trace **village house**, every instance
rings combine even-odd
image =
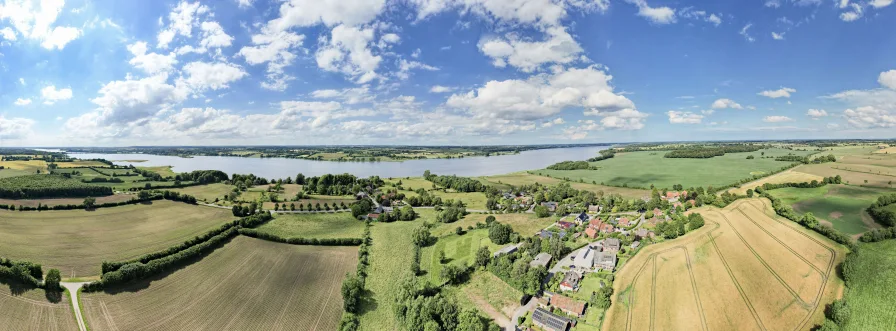
[[[630,248],[634,250],[635,249],[636,249],[640,246],[640,242],[638,241],[633,241],[631,245],[630,244]]]
[[[517,251],[518,249],[522,244],[523,243],[520,243],[512,245],[500,249],[497,251],[493,253],[493,258],[497,258],[498,257],[505,254],[509,254]]]
[[[557,202],[543,202],[542,201],[541,206],[547,207],[548,211],[553,212],[557,210],[558,204]]]
[[[590,238],[596,238],[598,234],[598,231],[594,228],[589,226],[589,227],[585,229],[585,235]]]
[[[636,231],[635,232],[636,239],[643,239],[648,237],[652,232],[646,229],[642,228],[641,228]]]
[[[547,267],[552,259],[551,255],[547,253],[539,253],[530,263],[530,267],[539,267],[537,266]]]
[[[590,271],[594,265],[594,250],[590,246],[586,246],[578,251],[573,261],[573,266],[577,268]]]
[[[565,229],[569,229],[575,227],[576,225],[575,223],[563,221],[558,221],[557,224],[560,228]]]
[[[585,223],[589,221],[590,218],[584,211],[578,215],[575,220],[578,225],[584,224]]]
[[[532,315],[532,320],[535,325],[545,330],[552,331],[565,331],[569,329],[571,323],[570,319],[552,313],[540,307],[535,309]]]
[[[594,254],[594,262],[595,268],[608,271],[613,271],[615,267],[617,261],[617,257],[615,252],[609,251],[605,251]]]
[[[613,252],[617,252],[619,251],[621,247],[621,243],[619,239],[615,238],[608,238],[603,241],[603,250],[606,251]]]
[[[588,210],[588,212],[593,213],[599,213],[602,209],[602,207],[598,205],[589,205]]]
[[[583,315],[585,311],[586,307],[586,303],[568,297],[560,294],[553,294],[550,299],[550,305],[570,315],[578,317]]]
[[[359,200],[363,199],[368,197],[367,193],[362,191],[356,194],[356,198]]]
[[[549,239],[555,236],[557,236],[561,238],[565,236],[566,235],[566,231],[561,231],[557,232],[557,233],[546,230],[542,230],[537,234],[543,239]]]
[[[566,272],[563,279],[559,285],[559,289],[563,291],[577,291],[579,288],[579,283],[582,278],[582,275],[576,271],[572,270]]]
[[[620,218],[619,217],[617,224],[620,227],[629,227],[631,222],[628,218],[624,217]]]

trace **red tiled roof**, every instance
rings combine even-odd
[[[550,302],[551,306],[553,306],[565,311],[571,312],[577,315],[583,314],[585,309],[585,303],[559,294],[555,294],[551,296]]]

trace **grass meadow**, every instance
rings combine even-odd
[[[830,224],[836,229],[848,234],[854,235],[862,233],[881,226],[876,224],[864,210],[875,201],[879,195],[887,193],[886,190],[845,185],[828,185],[817,188],[785,188],[768,191],[773,195],[793,207],[795,211],[802,213],[811,212],[818,218]]]
[[[531,236],[531,235],[555,222],[555,219],[549,218],[537,218],[534,214],[524,213],[514,213],[510,214],[497,214],[491,215],[495,217],[498,222],[509,225],[517,232],[524,236]],[[485,219],[490,215],[487,214],[468,214],[461,220],[451,223],[437,223],[431,232],[435,236],[442,236],[455,233],[456,228],[459,226],[466,230],[468,226],[476,227],[476,223],[485,223]]]
[[[267,223],[257,227],[257,231],[274,234],[286,238],[296,237],[311,238],[361,238],[364,227],[364,222],[354,219],[351,213],[326,213],[304,214],[277,214],[275,218]]]
[[[360,330],[399,330],[393,312],[393,306],[395,299],[395,293],[398,289],[402,277],[410,277],[413,258],[414,245],[411,237],[414,229],[422,224],[421,219],[409,222],[373,223],[371,230],[371,238],[372,242],[369,259],[370,263],[366,285],[369,295],[362,308],[360,319],[361,325]],[[429,212],[422,218],[433,221],[433,213]]]
[[[488,229],[475,229],[477,230],[467,231],[464,235],[451,234],[440,236],[435,244],[423,249],[421,255],[421,269],[426,271],[429,281],[434,284],[441,284],[443,281],[440,277],[442,267],[447,264],[460,265],[469,265],[473,264],[477,250],[483,246],[487,246],[490,252],[494,252],[503,246],[492,243],[488,236]],[[447,260],[445,264],[439,262],[438,251],[444,251]]]
[[[487,316],[493,319],[501,325],[505,325],[513,315],[514,309],[518,306],[523,293],[512,287],[496,276],[487,271],[477,271],[472,274],[468,282],[456,287],[449,287],[447,292],[452,293],[459,304],[463,307],[474,307],[478,309],[482,315]]]
[[[224,196],[231,192],[233,188],[233,186],[222,183],[213,183],[213,184],[193,186],[175,189],[170,189],[170,190],[194,196],[199,200],[210,203],[215,201],[215,199],[224,200]]]
[[[524,172],[518,172],[509,174],[483,177],[479,177],[481,181],[488,185],[494,185],[499,187],[511,185],[516,186],[527,185],[537,183],[544,185],[555,185],[563,182],[563,180]],[[627,198],[640,198],[645,196],[649,196],[650,192],[646,190],[609,186],[589,183],[570,182],[571,187],[580,190],[584,190],[594,192],[603,192],[607,195],[612,194],[618,194]]]
[[[882,242],[872,243],[862,243],[860,249],[861,253],[856,274],[858,278],[851,282],[851,286],[846,292],[845,297],[852,312],[849,322],[842,330],[847,331],[874,330],[882,330],[891,329],[896,323],[896,310],[892,309],[893,298],[896,298],[896,286],[892,286],[896,280],[896,240],[887,240]]]
[[[614,158],[590,163],[600,168],[599,170],[553,170],[543,169],[533,171],[534,173],[559,178],[568,178],[574,181],[581,179],[588,183],[647,188],[651,185],[660,188],[670,188],[677,183],[689,187],[724,186],[745,178],[750,178],[755,174],[760,174],[776,170],[788,166],[791,162],[775,161],[773,157],[792,153],[796,155],[808,155],[810,152],[774,148],[750,153],[731,153],[707,159],[673,158],[664,158],[665,151],[654,152],[650,151],[641,152],[619,153]],[[756,159],[745,159],[752,154]],[[765,152],[764,158],[760,152]]]
[[[84,293],[81,301],[87,323],[93,331],[116,330],[336,330],[342,311],[341,283],[347,272],[353,272],[357,263],[357,247],[332,247],[291,245],[238,236],[200,260],[164,276],[97,293]]]
[[[4,282],[0,286],[0,305],[2,309],[0,315],[0,330],[44,330],[79,331],[68,296],[66,292],[58,302],[49,301],[43,289],[22,289],[18,285]]]
[[[45,270],[56,268],[60,270],[63,278],[99,276],[102,261],[119,261],[134,258],[144,254],[164,249],[192,238],[235,218],[229,210],[216,208],[190,205],[184,203],[161,200],[149,203],[97,209],[92,211],[79,210],[28,212],[0,211],[0,251],[7,258],[28,260],[43,264]]]
[[[656,329],[695,330],[806,330],[823,321],[825,305],[833,301],[843,288],[834,267],[845,257],[845,248],[788,220],[776,216],[765,199],[738,200],[724,209],[705,207],[697,209],[707,220],[705,227],[678,238],[644,248],[616,273],[614,301],[603,325],[604,330],[637,330]]]

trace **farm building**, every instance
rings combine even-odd
[[[509,254],[517,251],[517,250],[521,244],[520,242],[519,244],[509,245],[511,246],[504,247],[493,253],[493,257],[496,258],[502,255]]]
[[[578,268],[582,269],[589,270],[594,266],[594,251],[591,247],[587,247],[580,249],[578,253],[574,258],[573,265]]]
[[[548,266],[552,258],[551,254],[545,253],[539,253],[530,263],[530,267],[535,267],[539,266],[546,267]]]
[[[619,239],[615,238],[607,238],[603,243],[603,247],[604,251],[618,252],[619,251],[621,247],[621,243]]]
[[[594,263],[595,267],[603,270],[612,271],[614,270],[617,260],[616,253],[614,252],[604,251],[606,252],[600,252],[593,255]]]
[[[582,275],[575,271],[568,271],[565,275],[559,286],[560,290],[567,291],[577,291],[579,287],[579,283],[582,277]]]
[[[537,326],[546,330],[555,331],[565,331],[569,329],[571,321],[567,318],[556,315],[544,309],[539,307],[532,314],[533,323]]]
[[[584,314],[586,307],[586,303],[558,294],[553,294],[550,299],[550,305],[568,314],[575,316],[581,316]]]

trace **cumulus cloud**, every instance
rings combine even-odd
[[[849,6],[850,10],[842,13],[841,12],[840,19],[846,22],[851,22],[857,20],[863,16],[864,10],[860,4],[856,3],[850,3]]]
[[[772,38],[775,40],[784,40],[784,36],[785,32],[778,33],[774,32],[771,32]]]
[[[553,126],[557,125],[561,125],[566,123],[564,119],[559,117],[556,119],[542,123],[542,127],[545,128],[553,127]]]
[[[763,122],[774,123],[783,122],[787,122],[792,121],[792,119],[786,116],[767,116],[763,118]]]
[[[371,94],[369,88],[365,86],[366,87],[348,88],[338,90],[334,89],[316,90],[311,93],[312,98],[319,99],[331,99],[340,100],[350,105],[362,103],[369,103],[375,101],[375,96]]]
[[[328,41],[316,51],[315,57],[318,67],[327,71],[340,72],[354,78],[358,84],[368,83],[379,75],[375,72],[382,60],[381,56],[373,54],[370,45],[374,37],[374,28],[361,28],[343,25],[339,25],[331,30],[331,35]]]
[[[749,34],[749,30],[752,26],[752,23],[748,23],[740,30],[739,34],[745,38],[748,42],[754,42],[756,39]]]
[[[186,64],[183,69],[186,77],[178,81],[183,83],[195,91],[200,92],[210,89],[215,90],[228,88],[230,83],[234,82],[248,75],[241,67],[233,64],[221,62],[214,63],[198,62],[199,61]]]
[[[147,53],[147,42],[139,41],[127,46],[127,49],[132,53],[133,57],[128,63],[135,67],[142,70],[148,74],[152,75],[171,71],[177,63],[176,54],[170,53],[167,55],[163,55],[156,53]]]
[[[55,25],[59,15],[62,11],[65,3],[61,0],[55,1],[6,1],[0,5],[0,21],[9,20],[12,26],[24,38],[39,41],[42,47],[49,50],[61,50],[69,43],[82,35],[82,31],[76,27]],[[0,31],[0,36],[7,40],[13,41],[17,39],[16,34],[8,27]]]
[[[17,98],[17,99],[14,103],[15,105],[20,106],[24,106],[28,105],[32,103],[32,100],[29,98],[24,99],[22,98]]]
[[[819,118],[828,116],[828,114],[825,110],[821,109],[809,109],[806,115],[814,119],[819,119]]]
[[[270,90],[283,91],[288,87],[288,82],[296,78],[285,72],[285,68],[291,64],[297,56],[291,52],[292,50],[302,45],[305,36],[286,31],[273,31],[265,29],[260,33],[251,36],[252,46],[245,46],[240,49],[237,55],[243,57],[248,64],[253,65],[267,64],[266,77],[266,81],[262,83],[262,87]]]
[[[638,11],[637,15],[642,17],[655,24],[668,24],[676,22],[675,10],[669,7],[664,6],[662,7],[650,7],[645,0],[627,0],[628,2],[633,4],[638,7]]]
[[[50,85],[41,89],[41,95],[45,105],[51,105],[59,101],[71,99],[73,95],[71,88],[67,88],[57,89],[54,85]]]
[[[721,98],[714,101],[711,106],[714,109],[743,109],[743,106],[730,99],[725,98]]]
[[[675,124],[697,124],[701,123],[704,116],[690,112],[676,111],[667,111],[666,113],[668,117],[670,123]]]
[[[209,21],[201,23],[200,28],[202,38],[200,42],[200,46],[205,49],[227,47],[231,46],[233,38],[225,32],[223,28],[219,23],[212,21]]]
[[[615,94],[610,83],[612,77],[594,66],[580,69],[570,68],[550,74],[534,75],[525,80],[515,79],[487,82],[484,86],[466,93],[454,94],[445,103],[450,107],[468,110],[480,117],[513,120],[537,120],[557,114],[564,109],[570,107],[582,107],[586,109],[586,115],[613,116],[616,111],[635,110],[635,104],[623,95]]]
[[[694,20],[700,20],[705,21],[711,23],[716,26],[719,26],[722,22],[721,16],[716,14],[710,13],[709,14],[705,11],[701,10],[697,10],[692,7],[687,7],[679,11],[679,15],[684,18]]]
[[[157,34],[157,48],[167,48],[172,41],[178,36],[191,37],[193,28],[199,25],[199,18],[205,14],[209,13],[210,9],[206,6],[197,1],[193,3],[186,1],[182,1],[168,14],[168,26]]]
[[[878,83],[884,87],[888,88],[892,90],[896,90],[896,70],[890,70],[881,73],[878,78]]]
[[[847,109],[843,112],[843,116],[849,124],[855,127],[864,129],[869,128],[891,128],[896,127],[896,112],[871,106],[860,107]]]
[[[797,92],[794,88],[783,87],[776,90],[768,90],[758,93],[758,95],[763,96],[770,98],[790,98],[791,94]]]
[[[290,0],[282,3],[279,9],[280,16],[268,23],[268,27],[278,31],[284,31],[294,27],[308,27],[321,24],[331,27],[338,25],[356,26],[373,21],[385,7],[385,0]]]
[[[515,0],[512,4],[501,0],[408,0],[417,8],[417,19],[421,20],[449,9],[456,9],[462,12],[469,12],[499,23],[515,25],[517,24],[541,27],[558,26],[568,11],[577,12],[605,12],[609,7],[609,0],[595,0],[591,1],[573,0]]]
[[[545,65],[552,64],[567,64],[580,59],[583,50],[567,31],[562,27],[550,27],[546,32],[547,39],[543,41],[530,41],[519,37],[512,33],[503,38],[487,38],[480,40],[478,47],[481,52],[492,59],[493,66],[504,67],[508,64],[525,72],[531,72]]]
[[[430,92],[433,93],[447,93],[452,91],[456,89],[452,87],[443,86],[439,85],[435,85],[430,88]]]
[[[166,83],[168,76],[164,73],[136,80],[132,79],[110,82],[102,86],[98,92],[99,96],[90,100],[99,107],[94,111],[68,120],[66,126],[70,128],[77,128],[78,125],[101,126],[130,123],[150,117],[163,110],[170,109],[172,105],[179,103],[186,99],[188,91]]]
[[[35,123],[33,120],[25,118],[9,118],[3,115],[0,115],[0,138],[5,139],[18,140],[27,138],[32,135],[32,128]]]

